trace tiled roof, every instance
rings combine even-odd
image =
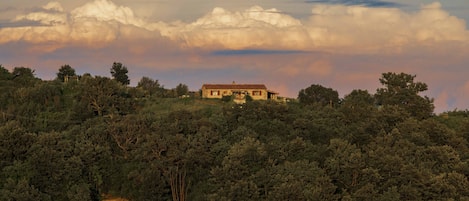
[[[265,85],[263,84],[205,84],[201,87],[203,88],[208,89],[267,89]]]

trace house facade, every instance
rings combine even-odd
[[[245,102],[246,95],[248,95],[254,100],[266,100],[271,99],[276,100],[278,93],[268,90],[264,84],[237,84],[233,82],[232,84],[204,84],[202,87],[202,98],[216,98],[220,99],[224,96],[234,96],[234,101],[239,103]]]

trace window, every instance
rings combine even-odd
[[[214,90],[210,91],[210,95],[213,96],[218,96],[219,95],[219,91],[212,91]]]
[[[262,91],[253,91],[252,94],[254,96],[261,96],[262,95]]]

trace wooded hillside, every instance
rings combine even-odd
[[[427,89],[427,84],[414,81],[415,76],[402,73],[384,73],[378,80],[383,86],[372,93],[357,88],[340,99],[337,91],[314,83],[299,91],[298,100],[284,103],[273,101],[249,101],[241,106],[225,100],[199,98],[196,93],[189,98],[177,98],[188,93],[187,86],[180,84],[176,89],[166,89],[155,80],[144,77],[136,87],[127,86],[129,79],[122,75],[111,78],[87,74],[78,76],[70,66],[62,67],[54,81],[45,81],[35,77],[33,69],[20,67],[9,71],[0,65],[0,200],[94,200],[101,200],[104,195],[111,195],[138,201],[153,200],[270,200],[469,200],[469,148],[469,111],[452,111],[439,115],[433,114],[433,100],[419,94]],[[127,72],[125,66],[117,65],[113,73]],[[64,82],[64,76],[76,76],[80,79],[70,79]]]

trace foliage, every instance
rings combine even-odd
[[[430,117],[432,115],[434,107],[433,104],[433,100],[425,96],[423,97],[418,94],[427,90],[428,88],[426,84],[421,82],[414,82],[415,75],[411,75],[403,73],[398,74],[389,72],[390,73],[383,73],[380,82],[386,88],[381,88],[377,89],[377,93],[375,95],[376,100],[378,105],[393,105],[401,107],[404,109],[414,117],[421,119]]]
[[[130,81],[127,74],[128,72],[128,70],[126,66],[119,62],[114,62],[111,68],[110,72],[113,78],[120,83],[124,85],[128,85],[130,82]]]
[[[154,80],[145,76],[141,78],[137,85],[137,88],[140,88],[145,91],[145,93],[149,95],[149,96],[162,97],[164,96],[164,88],[159,84],[158,80]]]
[[[424,83],[414,82],[415,75],[385,73],[380,80],[384,87],[371,94],[365,90],[356,89],[339,100],[337,91],[317,85],[302,89],[299,94],[300,102],[281,103],[273,101],[248,101],[244,104],[197,98],[181,99],[177,96],[189,94],[187,86],[181,84],[174,89],[166,89],[155,80],[145,77],[141,79],[137,87],[130,87],[116,79],[86,74],[77,82],[42,81],[34,77],[34,71],[25,67],[15,68],[11,73],[0,65],[0,200],[101,200],[102,195],[118,196],[132,200],[371,200],[469,200],[469,116],[467,111],[453,111],[435,116],[431,99],[418,95],[428,88]]]
[[[180,97],[184,95],[187,95],[189,90],[188,91],[188,86],[184,84],[180,83],[181,84],[178,84],[175,90],[176,90],[177,97]]]
[[[76,76],[75,69],[73,69],[70,65],[66,64],[60,67],[58,73],[57,71],[57,76],[56,80],[58,80],[62,82],[64,82],[66,77]]]
[[[327,88],[323,86],[315,84],[313,84],[307,88],[300,90],[298,96],[298,100],[303,104],[319,104],[324,106],[328,105],[332,107],[333,106],[337,106],[339,102],[339,97],[338,92],[330,88]]]

